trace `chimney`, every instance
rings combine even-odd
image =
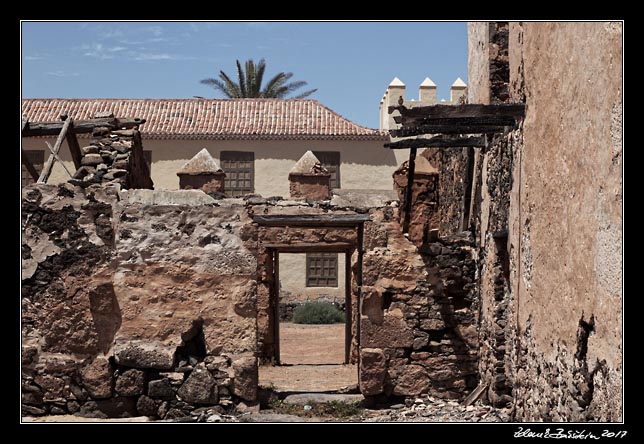
[[[385,103],[384,110],[387,114],[384,120],[386,130],[394,129],[398,126],[393,119],[394,115],[392,114],[388,114],[387,110],[389,106],[399,106],[399,100],[402,96],[402,100],[405,101],[405,92],[406,88],[404,83],[397,77],[395,77],[388,86],[385,95]]]
[[[203,149],[187,162],[178,173],[180,184],[180,189],[200,189],[206,193],[218,192],[224,193],[225,174],[209,153],[205,147]]]
[[[293,199],[307,199],[315,201],[320,201],[329,199],[331,194],[330,187],[330,178],[331,174],[324,168],[318,158],[309,150],[302,156],[290,171],[288,177],[290,184],[290,197]]]
[[[451,86],[450,91],[450,100],[452,104],[457,104],[458,100],[464,93],[467,86],[459,76]]]
[[[419,87],[419,100],[422,105],[431,105],[435,104],[436,100],[436,84],[428,77],[426,77]]]

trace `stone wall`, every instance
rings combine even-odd
[[[422,245],[420,250],[402,235],[395,212],[392,208],[370,211],[373,225],[371,230],[365,229],[365,247],[361,303],[360,342],[360,389],[365,396],[413,396],[426,393],[443,398],[461,399],[477,385],[478,347],[477,325],[478,321],[478,296],[475,281],[475,255],[471,239],[466,235],[444,238]]]
[[[118,191],[118,186],[80,188],[68,185],[36,185],[23,189],[23,332],[23,414],[68,413],[100,417],[144,415],[166,419],[199,414],[199,408],[207,405],[220,411],[239,403],[254,404],[257,394],[255,255],[246,247],[246,211],[241,200],[218,203],[200,191]]]
[[[95,127],[89,145],[81,148],[81,167],[75,172],[74,177],[70,182],[81,187],[102,183],[117,183],[123,188],[142,188],[153,189],[153,184],[148,166],[144,159],[142,143],[140,132],[136,129],[126,130],[112,130],[106,127]]]
[[[621,264],[622,220],[622,90],[622,28],[620,23],[473,23],[469,25],[470,47],[469,101],[473,103],[526,102],[526,116],[517,130],[495,137],[485,153],[479,155],[477,236],[480,245],[481,341],[480,371],[482,382],[489,384],[488,399],[496,405],[512,404],[515,419],[533,421],[620,421],[622,417],[622,268]]]

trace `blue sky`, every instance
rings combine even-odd
[[[417,98],[418,86],[427,75],[438,85],[438,99],[449,98],[449,87],[458,76],[467,82],[467,31],[465,22],[22,22],[22,97],[117,98],[161,98],[222,97],[217,91],[198,82],[202,79],[217,76],[219,69],[235,75],[235,59],[267,59],[266,79],[280,71],[294,72],[293,80],[308,81],[306,89],[319,88],[311,97],[353,121],[369,127],[378,127],[378,104],[389,82],[397,75],[407,86],[407,98]]]

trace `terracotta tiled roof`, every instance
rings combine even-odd
[[[117,117],[145,118],[147,122],[139,128],[145,138],[152,139],[186,138],[191,139],[333,139],[356,140],[388,140],[386,133],[361,126],[341,116],[315,100],[307,99],[24,99],[22,113],[31,121],[58,121],[61,114],[66,113],[75,120],[87,119],[102,111],[110,111]]]

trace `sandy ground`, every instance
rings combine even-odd
[[[260,385],[272,385],[279,391],[323,391],[334,390],[357,383],[357,367],[353,365],[343,365],[345,324],[317,325],[307,325],[288,323],[280,323],[280,344],[281,366],[262,366],[259,371]]]

